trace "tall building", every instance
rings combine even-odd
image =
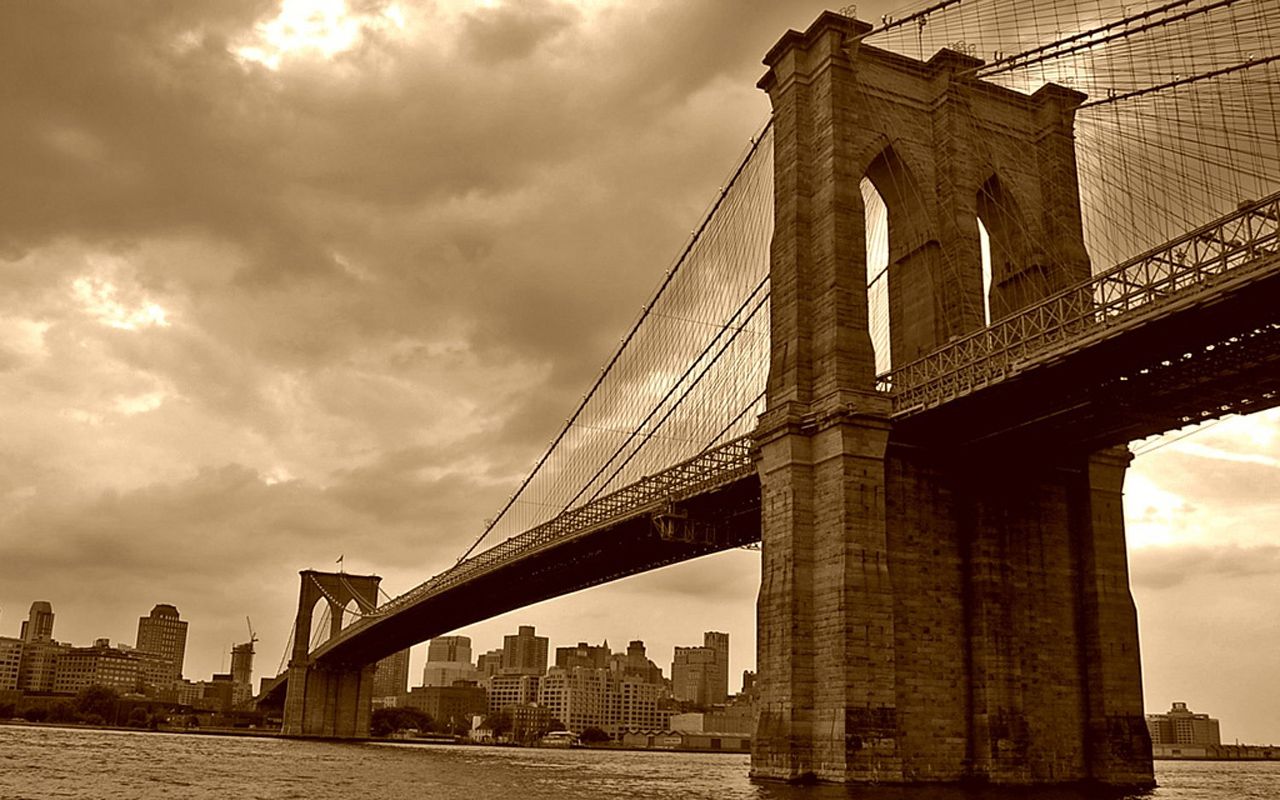
[[[672,667],[672,691],[675,699],[687,701],[703,707],[726,703],[728,695],[728,634],[717,632],[705,632],[703,647],[675,647]]]
[[[48,601],[36,601],[31,604],[28,620],[23,622],[21,626],[20,638],[26,643],[52,642],[54,615],[51,605]]]
[[[478,657],[476,666],[478,679],[485,679],[500,674],[502,666],[503,654],[503,650],[499,649],[495,649],[482,654]]]
[[[579,642],[575,647],[560,647],[555,649],[555,666],[564,669],[571,669],[577,667],[596,669],[609,669],[612,654],[606,641],[598,646],[590,646],[585,642]]]
[[[1174,702],[1169,712],[1162,714],[1147,714],[1146,721],[1153,744],[1208,745],[1221,745],[1219,721],[1206,714],[1190,712],[1185,702]]]
[[[549,638],[536,636],[534,626],[519,626],[517,634],[504,636],[502,674],[535,675],[544,675],[547,670]]]
[[[710,631],[704,633],[704,647],[713,650],[716,654],[716,669],[710,680],[711,684],[709,689],[712,699],[711,704],[720,704],[727,701],[729,681],[729,634],[721,632]]]
[[[427,652],[427,662],[462,662],[470,664],[472,660],[471,639],[466,636],[442,636],[429,640]]]
[[[615,673],[640,679],[644,682],[656,685],[663,685],[664,679],[661,668],[647,657],[644,642],[640,640],[634,640],[629,643],[625,654],[619,653],[611,656],[610,668]]]
[[[251,635],[251,641],[233,645],[231,653],[231,666],[230,671],[233,687],[233,705],[240,705],[253,697],[253,685],[252,681],[253,663],[255,652],[253,644],[256,639]]]
[[[428,645],[427,658],[423,672],[423,685],[431,687],[451,687],[457,681],[472,682],[478,680],[478,676],[471,662],[471,642],[468,636],[445,636],[431,640]]]
[[[168,688],[182,679],[188,623],[181,620],[177,608],[170,604],[156,604],[147,617],[140,617],[135,645],[137,650],[157,654],[163,658],[168,668],[153,677],[157,688]]]
[[[372,697],[375,706],[396,707],[408,690],[409,662],[410,650],[407,648],[377,661],[373,681]]]
[[[17,690],[24,643],[21,639],[17,639],[6,637],[0,637],[0,692],[8,690]]]

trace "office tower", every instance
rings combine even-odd
[[[161,655],[167,665],[158,674],[146,677],[158,688],[168,688],[182,679],[188,623],[181,620],[175,606],[168,604],[156,604],[148,617],[140,617],[135,646],[137,650]]]
[[[373,682],[372,697],[375,705],[385,707],[397,707],[408,690],[409,662],[410,652],[407,648],[377,661]]]
[[[728,634],[716,632],[705,632],[704,645],[700,647],[675,647],[672,667],[672,690],[675,699],[688,701],[703,707],[725,703],[728,695]]]
[[[22,623],[20,637],[26,643],[53,642],[54,614],[50,603],[46,601],[36,601],[31,604],[28,620]]]
[[[434,687],[450,687],[457,681],[472,682],[479,679],[471,660],[471,642],[468,636],[444,636],[431,640],[428,645],[427,660],[423,669],[423,686]]]
[[[544,675],[547,669],[549,638],[536,636],[534,626],[519,626],[517,634],[504,637],[503,657],[501,670],[503,674]]]
[[[427,662],[455,662],[471,663],[472,659],[470,638],[465,636],[444,636],[434,638],[428,643]]]

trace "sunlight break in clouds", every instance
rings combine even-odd
[[[90,277],[81,277],[74,280],[72,284],[73,293],[83,306],[84,310],[103,324],[116,329],[133,330],[150,326],[169,327],[166,310],[155,302],[145,301],[138,307],[131,310],[116,299],[117,287],[108,280]]]
[[[403,31],[407,25],[404,13],[398,4],[388,4],[376,13],[353,13],[344,0],[284,0],[276,17],[255,27],[256,42],[238,47],[235,52],[242,60],[257,62],[274,71],[279,69],[284,57],[296,53],[316,53],[328,59],[355,48],[366,31]]]

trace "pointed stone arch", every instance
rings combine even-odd
[[[990,321],[997,321],[1047,295],[1049,291],[1047,279],[1035,255],[1035,248],[1028,230],[1028,223],[1015,192],[993,171],[977,190],[975,201],[976,216],[987,233],[989,256],[989,288],[986,302],[990,312]]]

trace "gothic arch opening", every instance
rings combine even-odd
[[[877,374],[917,358],[937,345],[938,312],[934,295],[935,271],[939,257],[939,248],[929,223],[930,216],[917,180],[898,153],[889,144],[867,166],[861,184],[865,213],[868,280],[868,320],[876,357]]]
[[[1029,264],[1029,245],[1022,216],[1014,198],[1003,186],[994,173],[978,190],[976,204],[980,238],[985,234],[983,253],[984,306],[987,325],[1028,304],[1033,296],[1042,296],[1045,288],[1022,285],[1028,280],[1026,269]]]
[[[868,327],[875,358],[875,371],[877,375],[889,371],[892,365],[890,336],[888,278],[888,218],[886,205],[870,179],[863,176],[860,185],[864,208],[866,263],[866,291]]]
[[[312,606],[310,618],[310,630],[308,651],[312,650],[327,641],[331,632],[331,616],[330,605],[325,597],[319,596]]]
[[[344,628],[351,624],[360,618],[360,614],[362,610],[358,601],[354,597],[347,602],[348,603],[344,606],[342,614],[341,627]]]

